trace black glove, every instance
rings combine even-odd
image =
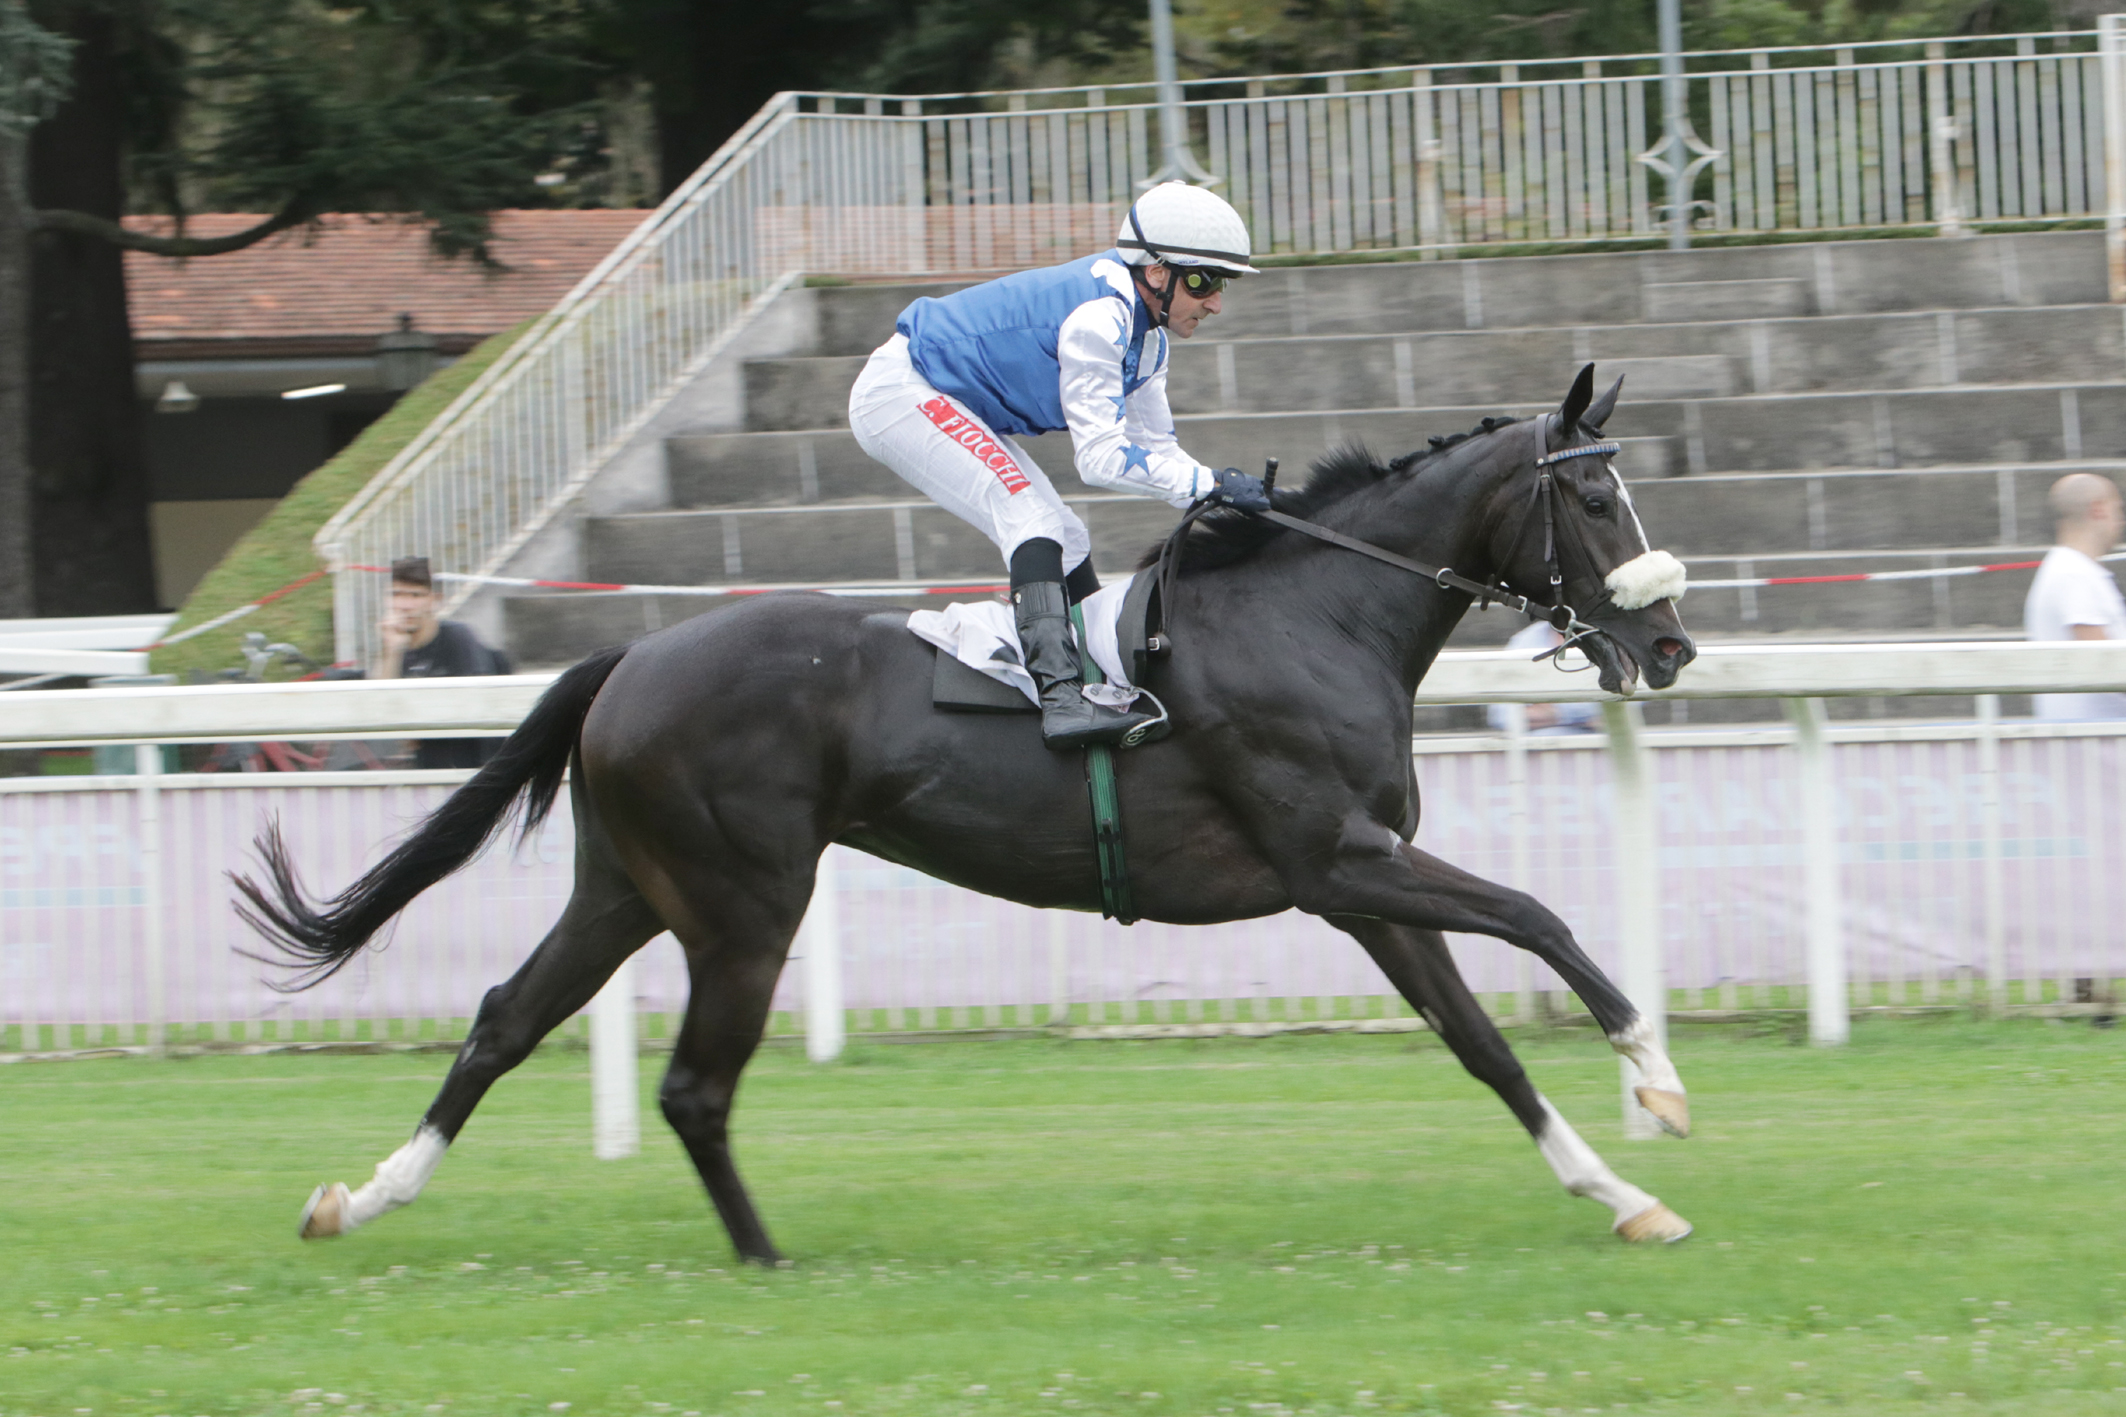
[[[1214,500],[1243,512],[1265,512],[1271,510],[1271,502],[1261,479],[1229,467],[1218,472],[1210,496]]]

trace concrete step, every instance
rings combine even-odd
[[[583,542],[587,579],[613,583],[687,584],[820,582],[858,580],[944,580],[1002,575],[1001,555],[988,539],[958,518],[928,502],[901,500],[833,505],[651,513],[586,519]],[[1145,551],[1172,528],[1178,513],[1163,503],[1143,498],[1104,495],[1065,498],[1091,532],[1095,567],[1104,575],[1125,574]]]
[[[1169,380],[1169,398],[1175,413],[1302,411],[1498,403],[1557,397],[1583,362],[1595,360],[1605,380],[1623,374],[1630,399],[1677,399],[1852,390],[1905,390],[2010,384],[2102,382],[2126,375],[2126,321],[2118,307],[2106,304],[2033,309],[2006,308],[1829,317],[1590,326],[1529,330],[1292,337],[1178,343]],[[754,360],[745,365],[746,427],[758,431],[845,427],[848,394],[866,359],[858,355]]]
[[[1922,554],[1941,547],[2010,547],[2045,538],[2051,527],[2045,492],[2063,471],[2084,470],[2126,478],[2126,462],[2080,462],[2041,466],[1987,466],[1946,469],[1711,476],[1638,482],[1634,499],[1652,540],[1686,558],[1813,556],[1848,554]],[[897,499],[680,511],[587,519],[584,526],[587,579],[621,583],[770,583],[863,579],[935,580],[990,576],[999,570],[995,550],[973,527],[903,490]],[[1110,577],[1124,572],[1173,525],[1173,510],[1151,499],[1107,495],[1066,497],[1092,532],[1096,567]]]
[[[1681,474],[2039,463],[2126,456],[2126,384],[2060,385],[1751,396],[1722,399],[1623,401],[1606,430],[1613,438],[1661,440],[1666,456],[1621,458],[1620,469],[1634,479]],[[1486,414],[1536,415],[1555,407],[1553,396],[1538,401],[1411,410],[1359,409],[1346,412],[1194,415],[1176,420],[1182,445],[1210,465],[1258,466],[1263,455],[1279,456],[1294,468],[1336,444],[1354,439],[1388,456],[1421,445],[1426,435],[1465,430]]]
[[[2126,383],[2060,384],[1623,401],[1607,432],[1627,442],[1620,468],[1635,481],[1682,474],[2039,464],[2126,457]],[[671,439],[666,448],[671,497],[680,507],[831,501],[838,497],[895,495],[896,481],[882,468],[873,468],[845,431],[700,435]],[[1386,457],[1408,452],[1432,435],[1465,431],[1487,414],[1535,415],[1553,408],[1555,395],[1537,400],[1409,409],[1371,407],[1316,413],[1200,413],[1176,419],[1181,446],[1210,465],[1255,468],[1274,455],[1295,472],[1330,447],[1357,440]],[[1025,443],[1029,456],[1067,488],[1074,480],[1067,437],[1051,435]]]
[[[570,665],[598,649],[627,642],[742,599],[708,590],[699,595],[620,593],[547,593],[512,595],[503,601],[504,638],[518,664],[526,670]],[[942,595],[913,591],[903,597],[865,599],[865,605],[881,610],[940,609],[954,601],[992,598],[994,591],[978,590]]]
[[[1651,537],[1677,554],[1697,556],[1932,548],[1946,546],[2016,545],[2028,539],[2049,537],[2052,521],[2045,497],[2055,480],[2071,471],[2092,471],[2126,485],[2126,461],[2082,461],[2032,465],[1989,465],[1906,470],[1714,475],[1633,482],[1633,498]]]
[[[1203,327],[1212,339],[1747,319],[1899,311],[2103,303],[2108,297],[2101,232],[2009,233],[1956,240],[1928,238],[1630,252],[1270,268],[1233,286],[1219,315]],[[939,293],[940,286],[911,284],[851,286],[810,290],[820,313],[817,355],[865,354],[887,336],[899,311],[917,295]]]
[[[1690,504],[1657,505],[1671,488],[1694,490],[1691,483],[1656,484],[1637,500],[1651,539],[1693,564],[1720,565],[1704,577],[1842,574],[1876,560],[1888,565],[1977,564],[2019,558],[2018,544],[2047,538],[2042,477],[2018,469],[1947,474],[1853,474],[1777,479],[1705,479],[1709,495]],[[966,524],[928,502],[900,502],[657,513],[593,519],[586,523],[587,579],[617,583],[716,584],[955,580],[1000,575],[1003,567],[992,544]],[[1161,503],[1137,498],[1096,496],[1067,499],[1092,534],[1095,567],[1108,580],[1126,574],[1172,527],[1176,514]],[[1866,591],[1863,616],[1882,611],[1888,598],[1931,595],[1925,584]],[[1993,498],[2005,491],[2016,497],[2016,524],[2001,525]],[[1782,589],[1776,599],[1788,604],[1809,604],[1814,588]],[[1735,599],[1736,626],[1749,624],[1747,594]],[[1933,623],[1898,610],[1881,624]],[[1824,510],[1835,506],[1856,513],[1849,523],[1833,523]],[[1927,531],[1977,531],[1953,540]],[[1766,628],[1810,628],[1819,622],[1806,620]],[[1792,563],[1812,568],[1788,572],[1763,568]],[[1841,589],[1824,594],[1840,604],[1851,598]],[[1910,560],[1959,555],[1963,561]],[[1758,535],[1747,534],[1754,513]]]

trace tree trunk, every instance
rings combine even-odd
[[[24,140],[8,124],[0,121],[0,619],[28,617],[35,612],[32,592],[30,468],[28,457],[26,363],[28,279]]]
[[[668,193],[685,180],[777,91],[810,87],[818,81],[818,24],[810,5],[796,2],[746,6],[702,5],[684,0],[635,0],[635,62],[652,84],[652,107],[657,128],[662,193]]]
[[[29,425],[36,608],[43,615],[92,615],[146,611],[156,608],[145,467],[122,252],[104,241],[64,231],[40,231],[30,240]],[[108,7],[85,0],[54,0],[33,8],[44,27],[76,40],[73,94],[52,118],[32,130],[29,142],[29,196],[33,207],[70,209],[117,220],[123,213],[125,95]]]

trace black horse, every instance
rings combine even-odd
[[[498,754],[370,872],[327,903],[306,898],[274,827],[259,842],[270,884],[238,879],[244,917],[317,981],[341,967],[420,892],[473,858],[520,803],[536,825],[571,769],[577,838],[574,891],[558,923],[513,978],[487,993],[467,1040],[414,1137],[358,1189],[319,1186],[301,1222],[306,1239],[343,1233],[413,1199],[488,1088],[589,1000],[623,960],[667,928],[684,946],[693,988],[660,1097],[742,1258],[770,1265],[779,1259],[732,1163],[726,1123],[826,845],[837,841],[969,888],[1034,906],[1093,911],[1101,901],[1082,759],[1046,750],[1031,717],[943,714],[931,705],[932,649],[905,630],[905,612],[878,613],[825,595],[766,595],[591,657],[561,675]],[[1166,923],[1213,924],[1303,909],[1350,933],[1474,1074],[1499,1092],[1570,1191],[1603,1201],[1628,1240],[1679,1240],[1690,1227],[1653,1197],[1615,1177],[1535,1089],[1457,972],[1441,932],[1487,933],[1535,953],[1559,973],[1641,1074],[1640,1102],[1677,1136],[1688,1131],[1684,1090],[1651,1031],[1554,914],[1526,895],[1482,881],[1409,845],[1419,817],[1410,756],[1413,692],[1473,597],[1439,582],[1225,509],[1190,529],[1167,617],[1179,648],[1149,679],[1177,724],[1171,736],[1117,759],[1137,913]],[[1485,427],[1387,465],[1348,449],[1318,463],[1304,489],[1278,491],[1276,508],[1396,553],[1542,593],[1551,580],[1595,633],[1583,642],[1607,689],[1668,685],[1695,654],[1667,595],[1633,587],[1647,565],[1674,566],[1647,546],[1623,485],[1602,455],[1555,456],[1590,443],[1615,406],[1616,387],[1595,402],[1589,365],[1554,415]]]

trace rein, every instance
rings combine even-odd
[[[1622,450],[1616,442],[1600,442],[1548,453],[1534,460],[1540,472],[1534,496],[1507,560],[1511,562],[1525,540],[1538,506],[1543,516],[1545,561],[1553,603],[1538,602],[1498,580],[1482,583],[1444,567],[1433,567],[1309,521],[1273,510],[1251,514],[1282,527],[1429,579],[1442,590],[1455,589],[1475,596],[1483,606],[1495,601],[1528,617],[1546,621],[1566,639],[1542,657],[1556,657],[1588,636],[1604,632],[1580,619],[1573,607],[1562,600],[1563,573],[1558,555],[1555,508],[1557,487],[1548,467],[1561,462],[1588,456],[1612,456]],[[1199,502],[1176,532],[1177,541],[1205,504]],[[1162,577],[1177,558],[1163,556]]]
[[[1544,530],[1544,558],[1555,603],[1539,602],[1498,580],[1480,582],[1446,567],[1435,567],[1275,509],[1247,514],[1429,580],[1442,590],[1458,590],[1477,598],[1481,606],[1496,602],[1531,618],[1549,623],[1563,638],[1560,644],[1534,658],[1550,658],[1561,669],[1563,652],[1604,631],[1580,619],[1574,607],[1562,600],[1563,575],[1558,553],[1555,503],[1559,492],[1549,468],[1558,463],[1589,456],[1611,457],[1622,450],[1617,442],[1599,442],[1546,453],[1535,460],[1539,475],[1535,492],[1507,560],[1516,557],[1540,507]],[[1174,583],[1179,577],[1182,547],[1193,524],[1207,512],[1225,505],[1205,496],[1194,501],[1166,540],[1152,569],[1159,591],[1158,628],[1148,621],[1148,650],[1163,654],[1169,641],[1163,631]],[[1585,549],[1574,527],[1574,546],[1585,558]],[[1275,478],[1275,460],[1269,462],[1269,478]]]

